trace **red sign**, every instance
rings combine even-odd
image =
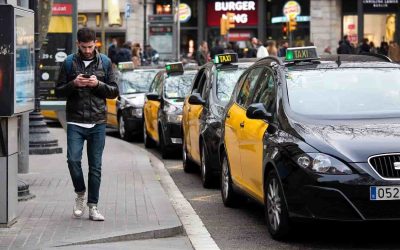
[[[236,27],[245,26],[256,26],[258,22],[257,4],[257,0],[251,1],[211,1],[207,2],[207,25],[211,27],[216,27],[220,26],[220,19],[222,15],[228,13],[226,12],[231,12],[235,14],[235,23]]]
[[[72,13],[72,4],[60,3],[54,3],[52,9],[52,15],[71,15]]]
[[[247,32],[235,31],[229,33],[228,36],[229,41],[248,41],[251,37],[251,32]]]

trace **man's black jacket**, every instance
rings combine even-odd
[[[92,124],[99,124],[106,123],[106,112],[107,108],[106,103],[106,98],[112,99],[117,97],[119,94],[118,88],[110,61],[104,65],[109,65],[106,74],[99,53],[95,52],[96,54],[95,58],[86,69],[79,52],[73,57],[72,64],[72,69],[68,72],[65,61],[62,65],[56,87],[56,97],[63,97],[67,98],[66,113],[67,122],[72,122]],[[83,88],[75,87],[73,81],[79,74],[95,74],[99,82],[98,86],[93,88]],[[105,78],[107,74],[107,82]]]

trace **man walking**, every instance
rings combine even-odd
[[[103,221],[104,219],[97,207],[101,178],[102,155],[105,143],[106,111],[106,98],[116,98],[118,95],[118,89],[112,68],[110,59],[106,56],[97,52],[95,47],[96,39],[95,31],[88,28],[80,28],[77,33],[77,42],[78,52],[67,57],[61,68],[56,88],[56,95],[67,99],[66,109],[67,127],[67,158],[68,166],[75,191],[77,195],[73,209],[73,216],[80,217],[84,214],[86,205],[84,205],[86,189],[81,164],[83,146],[85,139],[87,142],[87,154],[89,166],[87,204],[89,208],[89,219],[96,221]]]

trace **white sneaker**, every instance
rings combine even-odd
[[[98,210],[97,206],[93,206],[89,208],[89,219],[95,221],[104,221],[104,216],[100,214],[99,210]]]
[[[75,200],[75,204],[73,210],[73,215],[76,217],[80,217],[84,214],[85,210],[85,206],[84,201],[85,203],[85,196],[83,195],[78,195],[76,199]]]

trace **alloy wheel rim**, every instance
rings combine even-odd
[[[146,125],[144,122],[143,127],[143,137],[145,142],[146,142],[147,136]]]
[[[125,134],[124,121],[122,115],[119,120],[120,120],[119,125],[119,129],[121,138],[123,138]]]
[[[229,185],[229,172],[226,159],[225,159],[223,163],[222,176],[223,180],[223,184],[222,189],[225,200],[226,199],[228,195]]]
[[[184,142],[184,137],[183,139],[182,154],[183,162],[186,163],[186,156],[187,158],[186,151],[186,146]]]
[[[201,164],[201,175],[203,183],[205,182],[206,171],[205,160],[205,153],[204,146],[202,146]]]
[[[279,187],[276,178],[272,178],[271,182],[268,184],[267,197],[267,209],[268,219],[271,226],[274,231],[277,231],[280,225],[281,215],[281,198],[279,195]]]

